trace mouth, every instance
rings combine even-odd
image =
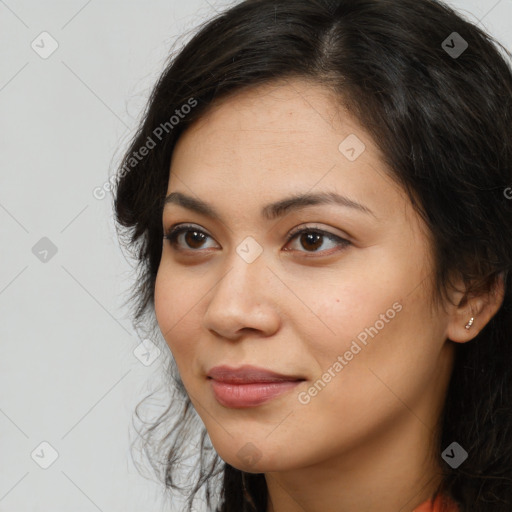
[[[306,380],[300,376],[281,374],[268,369],[249,365],[243,365],[237,368],[233,368],[225,365],[214,367],[209,371],[207,377],[216,381],[221,382],[235,384],[270,383]]]
[[[302,377],[277,373],[273,371],[250,365],[244,365],[238,368],[233,368],[226,366],[218,366],[211,369],[208,373],[207,378],[210,383],[216,399],[221,405],[231,408],[240,408],[255,407],[275,398],[294,388],[306,379]]]

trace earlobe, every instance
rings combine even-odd
[[[467,294],[464,294],[462,298],[452,311],[447,328],[447,338],[458,343],[465,343],[475,338],[497,312],[502,304],[505,292],[505,280],[502,273],[496,279],[489,292],[482,292],[478,295],[474,295],[468,298]]]

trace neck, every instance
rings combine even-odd
[[[269,501],[267,512],[368,512],[378,510],[382,512],[409,512],[431,497],[440,482],[441,471],[433,462],[429,462],[429,445],[425,441],[425,426],[413,416],[416,428],[412,429],[410,425],[401,429],[394,428],[383,434],[382,439],[367,440],[349,454],[330,460],[324,461],[320,464],[288,472],[266,473],[265,477],[269,493]]]

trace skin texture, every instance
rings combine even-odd
[[[219,221],[175,204],[166,205],[162,218],[164,230],[184,222],[208,235],[202,240],[185,233],[179,236],[175,247],[165,238],[155,292],[155,310],[159,326],[176,361],[183,382],[219,456],[234,467],[252,473],[265,473],[269,494],[268,512],[385,512],[410,511],[427,499],[439,481],[439,468],[433,460],[433,439],[452,368],[455,343],[470,341],[494,313],[500,304],[478,296],[460,306],[434,307],[431,302],[432,284],[431,244],[428,233],[404,192],[389,176],[374,142],[349,113],[337,105],[333,94],[319,85],[296,79],[257,87],[224,99],[182,135],[173,154],[167,193],[178,191],[210,203],[222,215]],[[294,389],[260,406],[243,409],[225,407],[217,402],[206,374],[211,367],[222,364],[251,364],[307,379]],[[308,206],[271,221],[261,217],[260,210],[270,202],[306,192],[338,192],[366,206],[374,215],[336,204]],[[312,242],[299,235],[288,242],[286,237],[295,227],[319,228],[351,242],[344,246],[325,237]],[[378,330],[338,372],[332,369],[361,332],[373,325]],[[365,143],[365,151],[352,162],[337,147],[351,133]],[[245,261],[235,249],[250,235],[264,250],[252,263]],[[306,392],[331,367],[330,381],[306,404],[300,402],[297,394]],[[464,327],[472,315],[476,318],[470,331]],[[455,291],[452,296],[457,305],[463,294]],[[385,316],[395,303],[394,317]]]

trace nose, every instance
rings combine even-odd
[[[270,336],[278,330],[280,325],[280,317],[277,305],[278,290],[276,286],[276,278],[267,266],[263,255],[249,264],[235,253],[227,270],[211,291],[210,299],[203,317],[203,324],[205,328],[224,338],[235,341],[249,332],[255,332],[260,336]]]

